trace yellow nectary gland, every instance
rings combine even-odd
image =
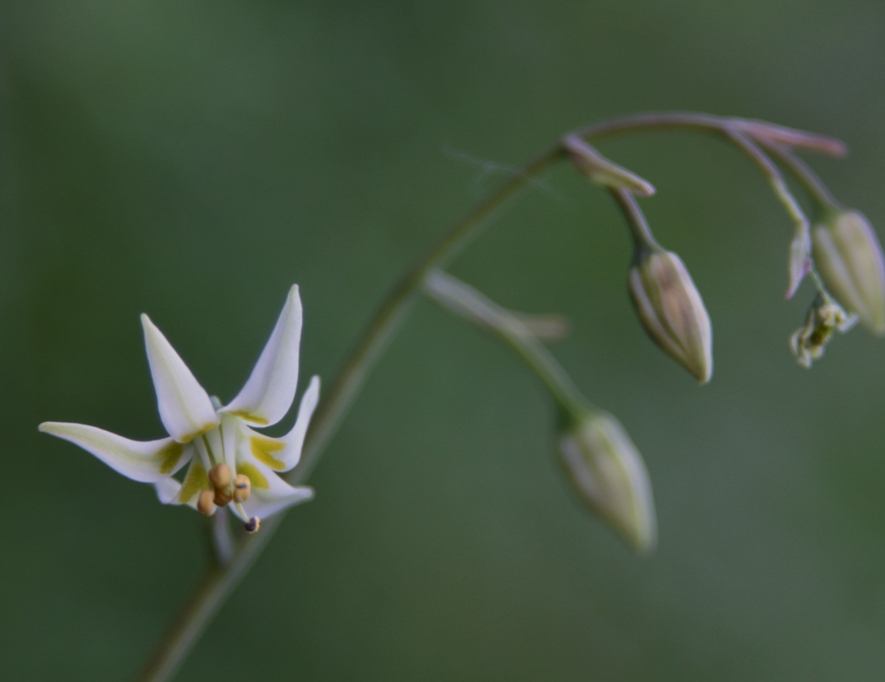
[[[207,516],[211,516],[214,512],[216,508],[216,503],[214,499],[216,493],[212,490],[209,489],[201,491],[196,505],[198,511]]]

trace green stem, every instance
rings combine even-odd
[[[777,158],[794,176],[818,206],[823,212],[844,210],[843,206],[832,194],[813,170],[802,160],[782,145],[763,141],[763,146]]]
[[[426,294],[448,309],[475,322],[481,326],[493,330],[521,356],[565,411],[576,414],[582,408],[586,409],[588,405],[568,375],[548,350],[521,321],[515,314],[498,305],[470,286],[438,268],[428,273],[424,281],[424,290]]]
[[[791,147],[800,148],[837,157],[844,156],[846,149],[845,144],[838,139],[809,132],[780,126],[763,121],[725,117],[693,112],[652,112],[621,117],[598,122],[577,130],[573,133],[584,139],[598,139],[641,130],[653,130],[673,128],[705,131],[717,135],[728,134],[728,131],[736,129],[754,139],[773,142]]]
[[[396,284],[367,327],[314,416],[300,463],[288,478],[291,484],[303,483],[317,463],[366,380],[373,366],[384,352],[407,315],[428,272],[447,263],[477,236],[492,214],[535,177],[557,161],[568,157],[560,142],[541,154],[492,194],[478,204],[450,230],[446,237]],[[283,513],[263,523],[260,533],[240,538],[228,564],[210,566],[199,580],[192,594],[137,679],[141,682],[159,682],[171,679],[228,595],[245,575],[280,525]],[[700,114],[676,112],[630,116],[597,123],[575,132],[582,137],[600,138],[641,129],[670,128],[700,129],[721,134],[738,120]],[[838,141],[761,122],[739,121],[746,133],[756,137],[756,128],[773,141],[837,155],[842,147]]]
[[[639,206],[637,201],[633,194],[625,190],[611,188],[610,192],[625,216],[637,249],[650,249],[654,251],[664,251],[653,235],[644,214]]]
[[[752,160],[767,179],[776,196],[785,208],[793,221],[798,230],[808,230],[808,221],[802,209],[790,191],[783,176],[778,168],[764,152],[760,149],[758,145],[738,130],[729,130],[727,133],[730,139]]]

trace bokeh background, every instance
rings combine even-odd
[[[5,680],[124,680],[138,670],[208,561],[202,518],[189,510],[158,505],[150,487],[127,481],[72,445],[36,433],[43,419],[81,421],[144,440],[162,436],[137,316],[148,311],[209,390],[228,400],[239,389],[269,333],[290,283],[299,282],[306,307],[301,380],[316,372],[328,382],[383,294],[408,265],[501,176],[477,159],[517,166],[570,128],[605,117],[652,109],[691,109],[755,117],[841,136],[853,149],[847,161],[813,160],[839,197],[885,227],[885,6],[877,0],[614,1],[404,2],[5,0],[0,7],[0,356],[3,518],[0,529],[0,677]],[[683,256],[704,296],[715,326],[715,380],[703,389],[644,336],[624,293],[630,241],[608,197],[563,167],[521,197],[453,267],[454,272],[509,307],[568,315],[573,331],[553,350],[591,400],[619,415],[648,461],[656,495],[661,546],[649,559],[639,559],[575,501],[552,457],[553,411],[542,389],[506,348],[424,302],[403,329],[312,478],[318,498],[298,508],[203,638],[179,675],[181,680],[882,680],[885,655],[885,345],[859,329],[837,339],[811,373],[796,366],[786,338],[801,323],[812,291],[784,303],[789,221],[749,162],[719,140],[671,131],[610,141],[602,150],[655,183],[660,193],[643,204],[660,241]]]

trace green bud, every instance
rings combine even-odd
[[[831,212],[813,231],[813,256],[821,277],[829,290],[849,312],[855,313],[863,324],[877,335],[885,335],[885,261],[879,241],[870,223],[859,211],[845,211]]]
[[[612,526],[632,546],[640,552],[650,552],[656,544],[657,530],[653,499],[649,476],[641,456],[621,424],[610,414],[600,411],[587,411],[577,417],[567,417],[566,426],[560,431],[558,443],[560,458],[575,489],[583,502]]]
[[[789,284],[785,295],[785,299],[791,299],[798,289],[806,275],[810,272],[812,265],[810,256],[812,248],[812,241],[807,222],[797,225],[796,233],[790,245],[788,262]]]
[[[681,259],[674,253],[638,245],[634,255],[634,263],[629,272],[629,292],[635,308],[644,327],[651,339],[673,358],[679,362],[702,383],[708,382],[712,374],[712,333],[710,320],[700,295]]]

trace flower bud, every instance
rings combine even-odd
[[[682,261],[675,253],[659,250],[655,250],[639,245],[634,255],[634,262],[629,274],[629,290],[634,306],[647,333],[664,351],[679,362],[702,383],[709,381],[712,373],[712,333],[710,320],[700,295]]]
[[[559,435],[559,455],[573,486],[584,503],[592,510],[600,515],[636,549],[642,552],[649,552],[655,547],[657,536],[657,527],[649,476],[639,452],[620,423],[610,414],[600,411],[588,411],[578,417],[571,417]]]
[[[811,270],[812,264],[810,256],[812,248],[812,241],[809,231],[807,222],[799,226],[790,245],[788,263],[789,284],[785,296],[787,300],[792,299],[805,277]]]
[[[859,211],[842,211],[832,213],[813,229],[813,255],[821,277],[829,290],[848,311],[857,314],[861,322],[877,335],[885,335],[885,261],[880,243],[869,221]]]

